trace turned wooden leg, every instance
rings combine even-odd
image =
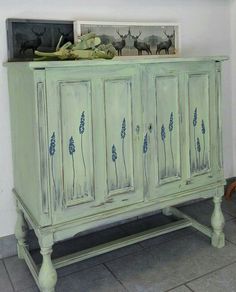
[[[39,274],[39,279],[40,291],[43,292],[53,292],[55,291],[55,287],[57,280],[57,273],[53,265],[51,258],[52,249],[52,245],[49,247],[45,247],[41,246],[41,252],[43,259]]]
[[[26,248],[26,237],[28,229],[28,226],[26,222],[22,211],[17,207],[17,219],[15,227],[15,236],[17,240],[17,249],[18,257],[21,259],[23,259],[23,250],[25,246]]]
[[[214,247],[220,248],[224,247],[225,243],[225,237],[223,232],[224,222],[224,217],[222,212],[221,207],[222,196],[218,195],[215,195],[213,198],[214,206],[214,210],[211,219],[211,224],[213,229],[212,238],[211,242]]]

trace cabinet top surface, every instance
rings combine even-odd
[[[3,65],[8,66],[22,65],[34,69],[50,68],[71,67],[86,66],[107,65],[115,65],[136,64],[165,63],[188,62],[197,62],[218,61],[223,61],[228,60],[228,56],[217,56],[195,57],[164,57],[158,56],[155,57],[151,56],[139,57],[133,56],[135,57],[116,57],[111,60],[98,59],[94,60],[83,60],[61,61],[40,61],[18,62],[7,62]]]

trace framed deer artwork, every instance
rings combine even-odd
[[[8,61],[26,61],[34,59],[34,50],[41,50],[47,52],[54,51],[61,36],[62,38],[62,43],[65,43],[69,41],[74,42],[74,36],[73,21],[66,21],[25,19],[7,19],[6,22],[7,32],[8,54]]]
[[[80,36],[87,33],[92,32],[96,33],[100,38],[102,44],[112,43],[117,52],[117,56],[146,56],[154,55],[158,56],[162,55],[169,56],[175,56],[179,54],[180,50],[179,29],[179,25],[176,23],[145,23],[123,22],[106,22],[84,21],[76,21],[74,27],[75,35]]]

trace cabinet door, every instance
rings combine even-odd
[[[141,141],[139,137],[139,132],[141,113],[141,102],[137,70],[130,68],[112,69],[108,66],[102,67],[93,67],[69,68],[63,70],[53,69],[47,71],[49,148],[51,173],[51,190],[54,207],[53,222],[60,222],[90,215],[142,201],[142,183],[138,176],[141,166]]]
[[[144,106],[145,118],[144,143],[143,152],[145,185],[150,197],[164,196],[181,189],[183,178],[182,170],[184,162],[182,138],[181,109],[181,96],[182,94],[180,85],[182,81],[180,77],[178,66],[165,64],[159,64],[155,65],[149,65],[144,71],[144,75],[146,79],[146,83],[148,87],[144,89]]]
[[[156,197],[167,196],[185,191],[208,184],[213,183],[218,179],[222,179],[218,164],[219,159],[218,146],[219,140],[217,127],[218,123],[218,108],[216,95],[215,66],[214,62],[188,62],[190,63],[178,64],[173,63],[148,66],[144,71],[147,87],[143,93],[144,98],[145,115],[144,146],[144,172],[146,191],[149,197]]]

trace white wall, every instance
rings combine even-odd
[[[0,0],[0,63],[7,61],[5,18],[12,18],[71,19],[91,20],[124,21],[147,21],[160,22],[167,21],[181,23],[181,32],[182,54],[195,56],[206,55],[230,55],[230,0],[159,0],[121,0],[117,1],[105,0],[92,0],[88,1],[76,0],[42,0],[38,1],[34,0],[10,0],[6,1]],[[15,214],[15,210],[13,198],[11,192],[13,183],[12,172],[11,149],[9,114],[6,68],[0,67],[0,98],[1,102],[0,107],[0,237],[14,232]],[[230,66],[229,63],[224,66],[223,90],[224,96],[224,108],[223,112],[224,120],[224,135],[225,175],[227,177],[233,176],[236,172],[233,168],[232,153],[232,125],[230,77]]]

